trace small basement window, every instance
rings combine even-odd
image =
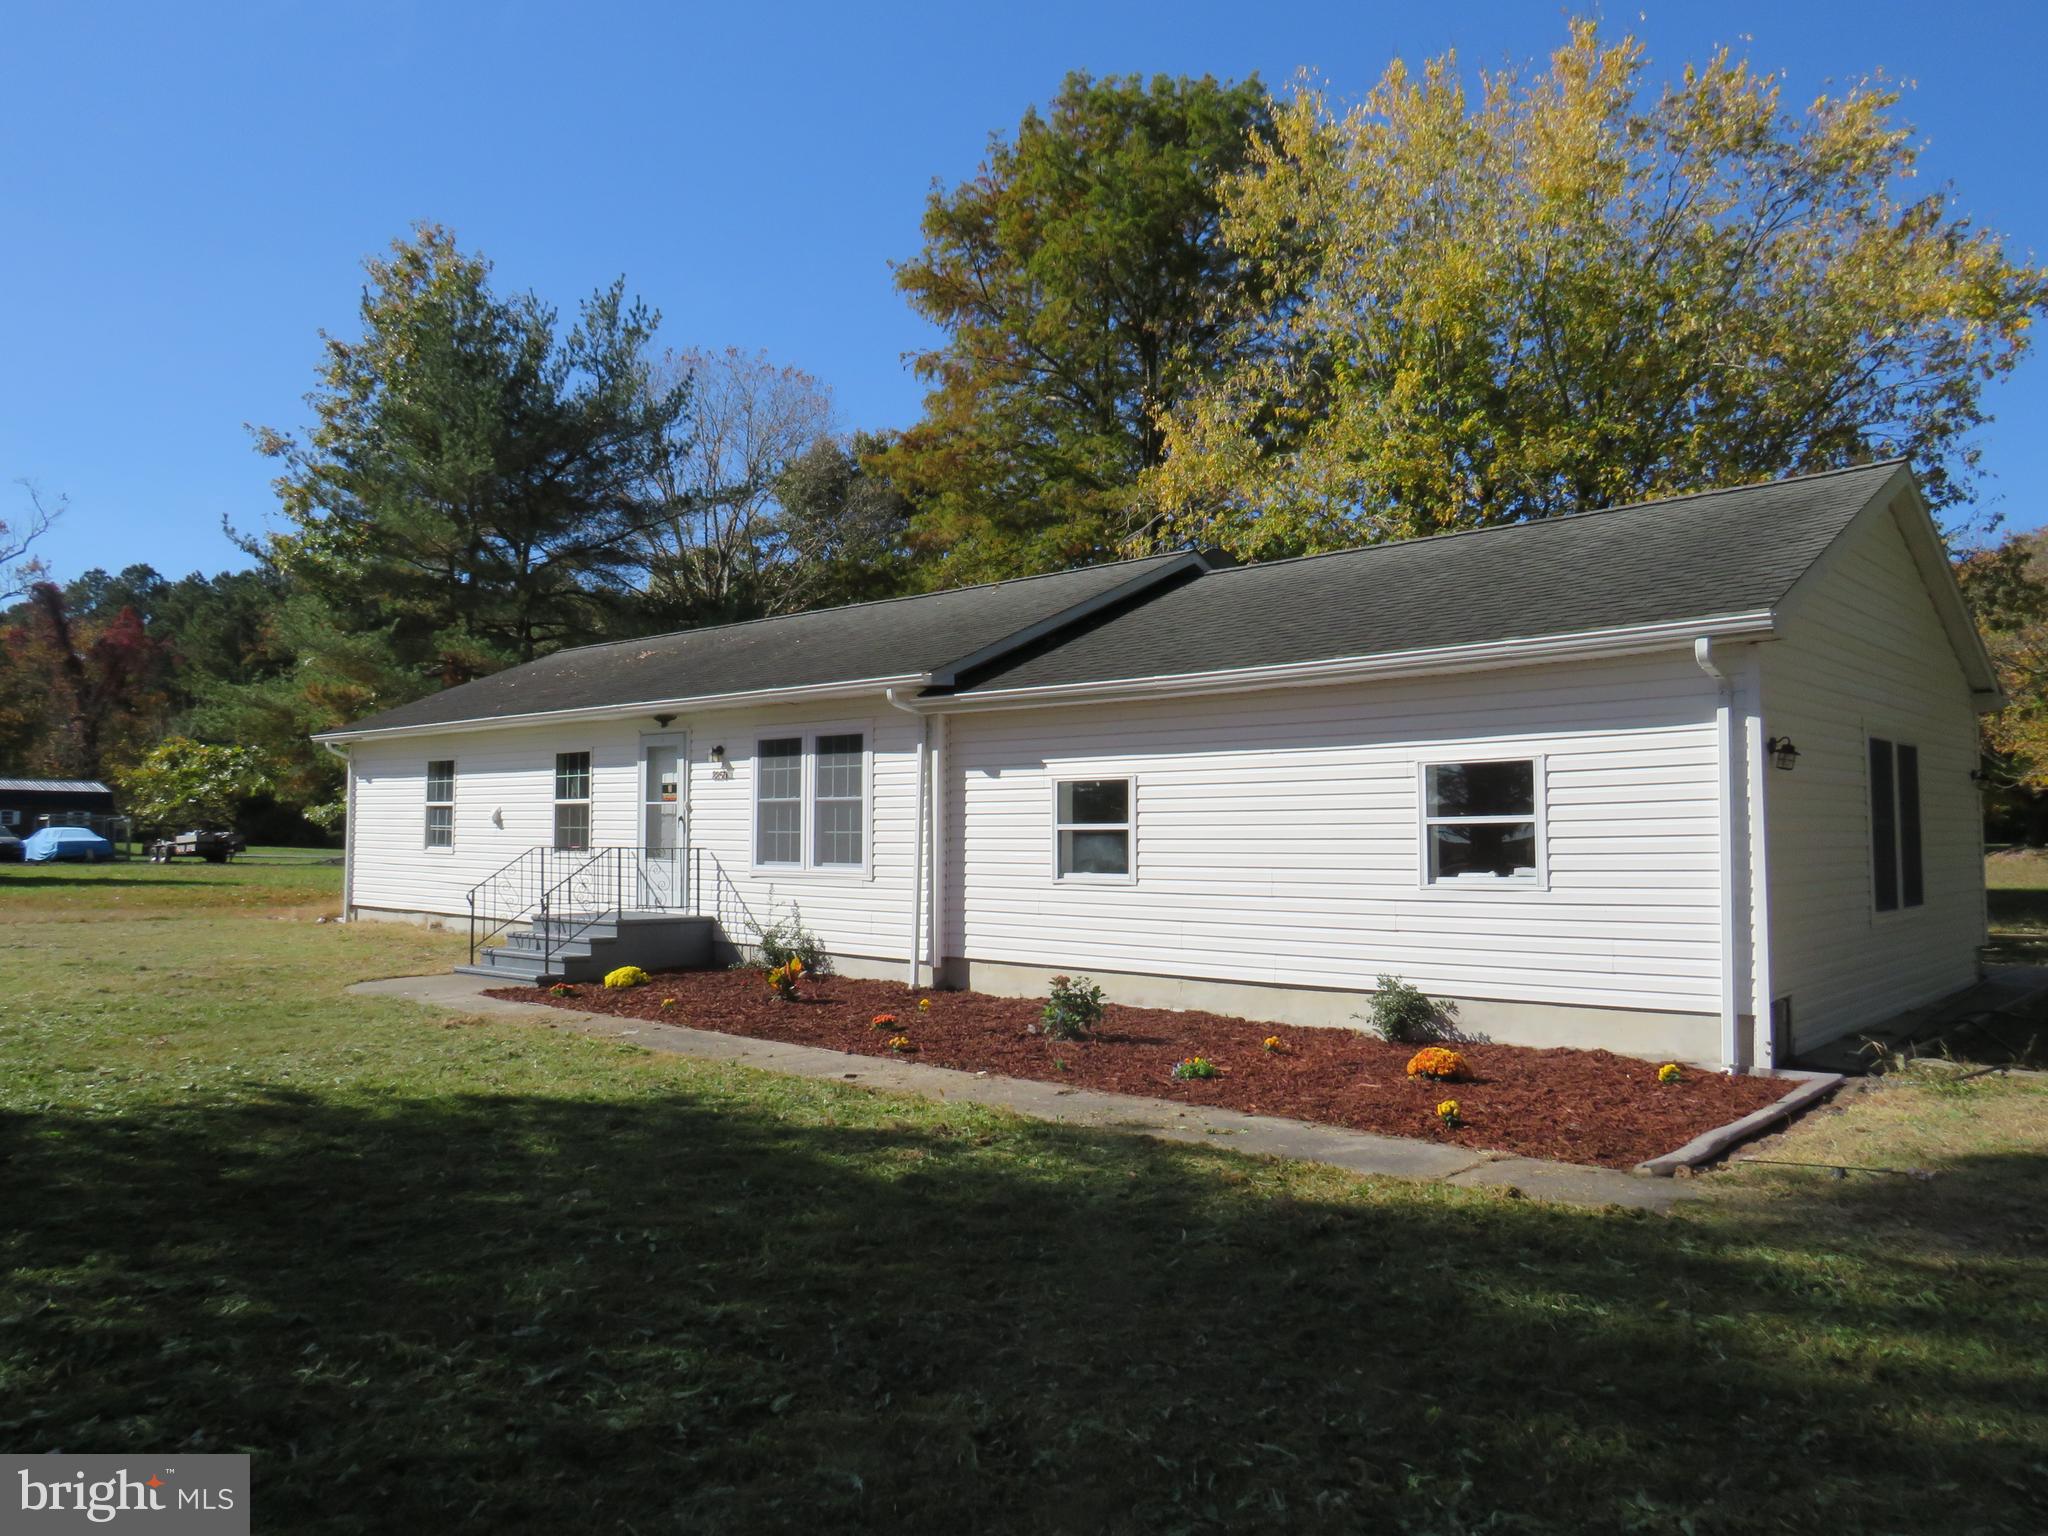
[[[426,767],[425,792],[425,847],[430,848],[452,849],[454,838],[455,760],[430,760]]]
[[[1502,760],[1435,763],[1423,765],[1423,823],[1425,883],[1435,885],[1481,886],[1509,882],[1540,884],[1541,811],[1539,805],[1539,759]]]
[[[554,809],[554,847],[559,850],[580,850],[589,848],[591,840],[591,768],[589,752],[557,753],[555,762]]]
[[[1130,879],[1132,870],[1131,847],[1132,782],[1129,778],[1060,780],[1055,787],[1056,878],[1074,877]]]
[[[1874,737],[1869,739],[1869,780],[1874,909],[1880,913],[1924,905],[1924,879],[1917,747]]]

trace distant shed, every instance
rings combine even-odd
[[[24,836],[43,824],[46,817],[52,824],[83,823],[87,817],[111,815],[115,809],[115,793],[104,783],[91,780],[0,778],[0,828]]]

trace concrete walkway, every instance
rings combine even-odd
[[[1518,1157],[1273,1117],[1074,1088],[717,1033],[676,1025],[483,996],[492,979],[438,974],[363,982],[347,989],[353,994],[401,998],[457,1011],[538,1019],[684,1056],[737,1063],[803,1077],[856,1082],[865,1087],[996,1107],[1040,1120],[1327,1164],[1358,1174],[1514,1190],[1544,1200],[1594,1207],[1618,1206],[1660,1212],[1702,1193],[1688,1181],[1639,1177],[1621,1171]]]

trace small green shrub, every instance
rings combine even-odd
[[[1198,1055],[1180,1060],[1172,1070],[1172,1076],[1177,1080],[1205,1080],[1217,1076],[1219,1069],[1207,1058]]]
[[[792,959],[800,961],[802,974],[820,978],[831,975],[831,959],[816,936],[803,925],[799,907],[792,902],[787,916],[766,929],[754,924],[753,929],[764,965],[771,970],[783,966]]]
[[[1382,975],[1378,979],[1368,1014],[1372,1027],[1386,1041],[1397,1044],[1420,1044],[1439,1038],[1443,1019],[1443,1009],[1420,990],[1398,977]]]
[[[1052,1038],[1068,1040],[1081,1038],[1098,1026],[1104,1017],[1103,990],[1084,978],[1077,980],[1062,974],[1052,978],[1051,993],[1038,1025],[1040,1032]]]

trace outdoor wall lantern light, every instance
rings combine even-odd
[[[710,751],[710,759],[714,764],[723,765],[725,761],[725,747],[721,744],[712,747]]]
[[[1767,741],[1767,752],[1771,755],[1775,768],[1789,771],[1795,768],[1800,753],[1789,737],[1775,736]]]

